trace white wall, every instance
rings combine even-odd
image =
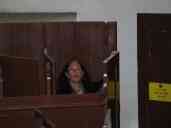
[[[171,1],[167,0],[71,0],[30,0],[0,0],[0,11],[3,12],[34,12],[36,11],[41,12],[45,12],[49,11],[52,12],[78,12],[78,20],[82,21],[85,20],[87,21],[92,20],[96,21],[99,20],[105,21],[110,20],[117,20],[118,24],[118,45],[120,52],[121,62],[120,67],[120,73],[121,87],[120,85],[121,93],[121,128],[138,128],[138,108],[137,85],[137,31],[136,14],[139,12],[151,12],[149,13],[158,12],[171,13]]]

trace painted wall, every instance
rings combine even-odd
[[[171,13],[171,1],[167,0],[71,0],[29,0],[0,0],[0,12],[48,12],[46,11],[53,12],[78,12],[78,21],[118,21],[118,46],[120,53],[121,60],[120,61],[120,74],[121,86],[120,90],[121,98],[121,128],[138,128],[138,108],[137,85],[137,31],[136,14],[141,12],[146,13],[144,12],[157,13]]]

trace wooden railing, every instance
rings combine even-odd
[[[50,57],[46,48],[44,48],[44,52],[42,53],[44,53],[45,61],[45,71],[46,85],[46,94],[49,95],[54,95],[56,94],[55,83],[55,77],[56,79],[55,75],[56,76],[55,72],[56,68],[55,70],[56,65],[55,67],[55,62],[52,57]]]

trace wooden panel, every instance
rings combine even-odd
[[[43,41],[42,26],[40,23],[23,23],[15,24],[13,23],[11,27],[12,35],[12,41],[11,39],[13,46],[13,50],[12,48],[13,54],[14,56],[23,57],[27,57],[37,59],[43,58],[41,58],[43,54],[42,54],[44,43]]]
[[[170,73],[171,71],[170,67],[171,63],[170,59],[171,43],[170,45],[171,39],[170,37],[171,33],[171,15],[169,14],[139,14],[138,17],[138,74],[139,84],[138,88],[139,98],[139,112],[140,128],[161,128],[159,127],[170,128],[171,126],[171,121],[170,117],[171,111],[170,112],[171,103],[149,101],[148,96],[148,84],[150,81],[166,83],[171,83]]]
[[[108,42],[106,42],[108,46],[108,51],[111,52],[113,50],[117,50],[117,22],[107,22],[106,25],[106,31],[105,31],[107,35],[106,34],[107,40],[106,41]]]
[[[28,59],[16,57],[0,56],[0,63],[2,67],[3,73],[2,75],[4,80],[4,96],[27,96],[44,94],[43,86],[44,84],[43,77],[44,79],[43,72],[42,68],[43,70],[42,64],[37,61],[38,60]]]
[[[76,51],[75,52],[76,47],[75,40],[75,35],[74,24],[71,22],[67,22],[65,23],[47,23],[45,24],[46,40],[46,44],[48,51],[49,55],[55,60],[56,64],[56,77],[58,77],[61,71],[67,60],[74,56]]]
[[[12,56],[23,57],[38,59],[42,59],[42,53],[44,45],[43,38],[42,24],[38,23],[1,23],[0,26],[0,39],[1,43],[0,48],[0,53],[3,54]]]
[[[53,59],[55,60],[56,64],[56,78],[58,78],[59,74],[66,63],[68,61],[72,58],[75,57],[79,59],[83,64],[85,66],[93,81],[97,81],[101,80],[104,72],[106,72],[107,65],[103,64],[102,62],[105,58],[109,56],[112,50],[116,50],[117,49],[116,40],[116,31],[116,22],[111,22],[107,23],[101,22],[60,22],[56,23],[45,23],[45,30],[46,34],[45,35],[48,52]],[[114,71],[109,70],[111,75]],[[113,68],[113,65],[111,65],[110,68]]]
[[[44,76],[42,76],[41,81],[40,80],[38,84],[36,80],[39,76],[39,74],[32,74],[35,72],[35,73],[39,70],[41,70],[42,74],[43,75],[44,70],[43,66],[44,62],[43,54],[43,50],[45,43],[44,41],[43,28],[41,23],[1,23],[0,26],[0,53],[1,55],[10,56],[12,56],[5,59],[6,67],[4,73],[9,75],[7,77],[9,81],[8,82],[4,89],[7,91],[3,94],[7,96],[24,95],[29,95],[33,94],[34,95],[45,94],[45,83]],[[31,91],[32,85],[31,86],[28,84],[32,83],[33,85],[37,85],[37,90],[34,89],[32,93]],[[24,85],[20,84],[21,80],[25,81],[29,81]],[[20,59],[18,57],[21,57],[26,59]],[[26,70],[28,74],[24,75]],[[40,65],[38,61],[40,61],[41,65],[42,66],[38,66]],[[16,60],[13,58],[17,57],[16,59]],[[29,80],[29,78],[30,74],[31,76]],[[13,92],[12,89],[16,91]],[[31,60],[27,60],[27,58],[29,59]],[[18,79],[20,79],[20,82],[19,81]],[[7,67],[8,64],[9,67]],[[6,81],[7,83],[7,78]]]
[[[117,23],[115,22],[110,22],[106,24],[107,28],[106,33],[107,38],[105,43],[107,43],[106,51],[108,54],[109,55],[113,50],[117,51]],[[107,65],[107,70],[109,77],[110,81],[111,80],[119,81],[119,56],[116,57],[110,61]],[[114,70],[111,70],[112,69]]]
[[[107,63],[107,69],[108,77],[110,82],[113,82],[113,84],[108,84],[108,91],[109,89],[112,93],[113,91],[113,95],[109,95],[108,104],[109,109],[110,107],[111,127],[114,128],[120,128],[120,98],[119,75],[119,54],[116,56]],[[107,43],[106,51],[108,51],[108,55],[114,50],[118,50],[117,47],[117,23],[115,22],[108,22],[106,25],[107,42],[104,43]]]
[[[116,49],[116,23],[92,22],[61,22],[57,23],[41,23],[43,24],[37,23],[5,23],[1,24],[0,29],[0,39],[2,38],[3,43],[0,46],[0,53],[7,55],[21,57],[30,58],[38,60],[43,60],[43,56],[42,52],[45,45],[47,47],[49,55],[55,60],[56,64],[56,77],[57,79],[60,72],[61,72],[62,68],[67,61],[71,58],[76,57],[81,60],[88,71],[93,81],[97,81],[101,79],[104,72],[106,72],[106,65],[102,64],[102,60],[106,58],[110,54],[112,50]]]
[[[112,50],[114,50],[114,46],[116,49],[116,23],[112,23],[106,24],[103,22],[69,22],[65,23],[50,23],[46,24],[47,41],[47,45],[48,51],[52,57],[53,57],[56,62],[57,71],[56,72],[58,78],[58,75],[66,61],[70,60],[70,58],[75,57],[76,57],[81,60],[88,71],[93,81],[97,81],[101,79],[102,78],[102,74],[106,71],[106,65],[102,64],[102,60],[109,55]]]
[[[12,45],[11,38],[11,26],[8,24],[6,24],[0,23],[0,54],[9,55],[11,55],[11,49]]]
[[[97,81],[101,79],[102,78],[102,74],[106,71],[106,65],[105,65],[102,63],[103,59],[109,55],[109,51],[107,49],[108,45],[107,44],[106,26],[104,22],[81,22],[76,24],[76,34],[77,52],[78,57],[83,63],[88,71],[90,75],[90,77],[93,81]]]
[[[34,125],[36,120],[35,119],[33,115],[33,110],[38,109],[42,111],[44,116],[53,122],[56,126],[56,127],[65,128],[71,127],[72,128],[99,128],[103,126],[105,113],[105,101],[104,97],[91,94],[92,95],[85,95],[77,96],[79,95],[62,96],[58,96],[48,97],[44,96],[32,97],[28,97],[8,98],[0,99],[0,125],[6,128],[11,128],[9,127],[18,128],[32,128]]]

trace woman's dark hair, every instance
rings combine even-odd
[[[83,72],[84,72],[83,76],[81,80],[84,86],[85,83],[85,85],[90,82],[90,80],[87,70],[85,68],[77,58],[72,58],[69,62],[68,60],[68,64],[67,62],[65,66],[64,66],[62,71],[59,76],[57,80],[57,84],[56,93],[59,94],[63,94],[61,93],[65,94],[73,92],[72,91],[71,87],[70,86],[69,80],[66,75],[67,71],[68,73],[68,68],[72,62],[76,61],[80,66]]]

